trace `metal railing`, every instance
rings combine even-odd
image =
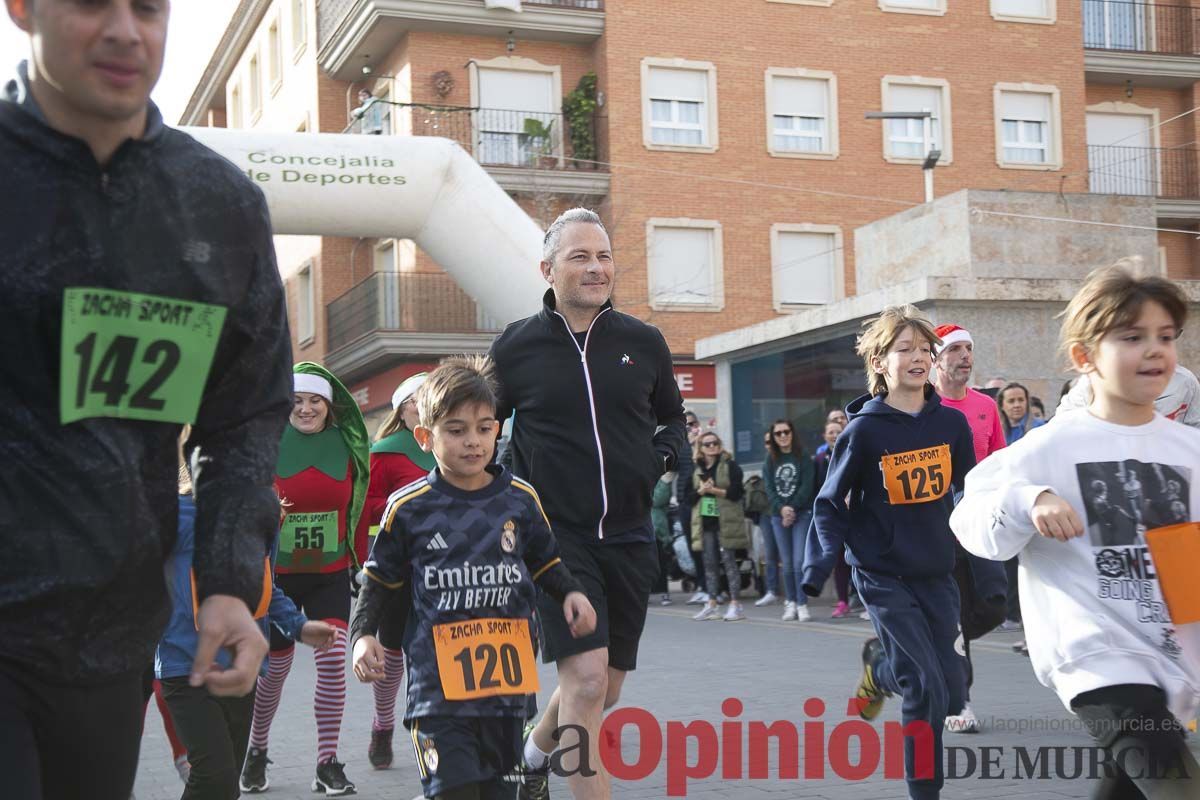
[[[393,135],[435,136],[452,139],[484,165],[552,169],[572,168],[594,169],[600,157],[598,152],[586,154],[587,158],[577,161],[571,143],[571,132],[564,115],[560,113],[398,103],[380,100],[371,104],[345,129],[346,133]],[[588,121],[592,141],[596,141],[595,117]]]
[[[1084,48],[1093,49],[1178,55],[1200,55],[1200,8],[1125,0],[1083,0],[1084,27]]]
[[[363,336],[376,332],[426,332],[461,333],[498,331],[501,326],[487,316],[450,276],[442,273],[416,273],[376,272],[327,305],[328,350],[332,351],[351,343]]]
[[[335,31],[360,0],[317,0],[317,28],[318,48],[323,49]],[[532,6],[604,12],[604,0],[523,0],[524,5]],[[476,0],[479,6],[484,6],[483,0]]]
[[[1152,148],[1115,145],[1103,146],[1089,145],[1088,150],[1089,176],[1089,190],[1095,193],[1150,196],[1171,199],[1200,199],[1200,161],[1197,148]]]

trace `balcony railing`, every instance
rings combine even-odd
[[[359,0],[317,0],[318,48],[323,49],[337,28]],[[523,0],[524,5],[531,6],[604,12],[604,0]],[[484,0],[475,0],[480,7],[484,7]]]
[[[505,166],[550,169],[595,169],[600,158],[598,151],[577,154],[572,146],[571,130],[563,113],[398,103],[380,100],[371,104],[346,128],[344,132],[390,135],[438,136],[454,140],[485,166]],[[587,122],[591,141],[596,143],[595,118]]]
[[[1083,0],[1084,22],[1084,47],[1091,49],[1175,55],[1200,55],[1200,8],[1123,0]]]
[[[1095,193],[1151,196],[1169,199],[1200,199],[1200,172],[1197,148],[1157,148],[1090,145],[1088,149],[1090,190]]]
[[[370,333],[385,332],[465,333],[498,331],[501,326],[489,318],[449,275],[438,273],[414,273],[376,272],[327,305],[328,351],[336,350]]]

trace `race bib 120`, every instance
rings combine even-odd
[[[226,314],[224,307],[179,299],[110,289],[73,287],[64,290],[60,374],[60,423],[65,424],[86,418],[107,417],[181,423],[194,423]]]
[[[433,625],[435,647],[442,690],[446,700],[470,700],[489,696],[537,693],[539,684],[527,619],[483,618]]]
[[[890,503],[894,505],[931,502],[944,496],[950,487],[952,472],[950,446],[943,444],[934,447],[882,456],[880,464]]]

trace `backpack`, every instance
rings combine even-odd
[[[755,520],[762,514],[770,511],[770,504],[762,476],[755,475],[746,479],[744,483],[744,493],[742,501],[745,516]]]

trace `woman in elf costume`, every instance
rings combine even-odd
[[[356,787],[347,780],[336,755],[345,701],[346,630],[351,600],[351,581],[366,557],[368,519],[363,510],[368,484],[368,436],[359,406],[339,380],[318,364],[304,362],[294,365],[294,406],[281,442],[274,486],[288,512],[281,528],[276,569],[278,587],[311,619],[324,620],[338,629],[335,645],[316,654],[317,682],[314,702],[318,737],[317,767],[312,789],[333,796],[354,793]],[[250,794],[267,789],[266,767],[269,731],[293,657],[294,643],[272,630],[268,673],[258,683],[249,751],[242,776],[242,790]]]
[[[422,372],[411,376],[402,382],[392,396],[392,411],[379,430],[370,452],[370,481],[364,515],[370,519],[372,534],[378,529],[390,495],[397,490],[426,476],[436,466],[432,454],[421,450],[412,432],[419,422],[416,404],[416,392],[425,381],[426,373]],[[411,596],[408,592],[393,592],[394,607],[388,609],[380,626],[379,639],[385,650],[384,678],[372,684],[375,702],[375,710],[368,756],[374,769],[387,769],[393,761],[392,741],[395,719],[395,703],[404,675],[404,657],[401,647]]]

